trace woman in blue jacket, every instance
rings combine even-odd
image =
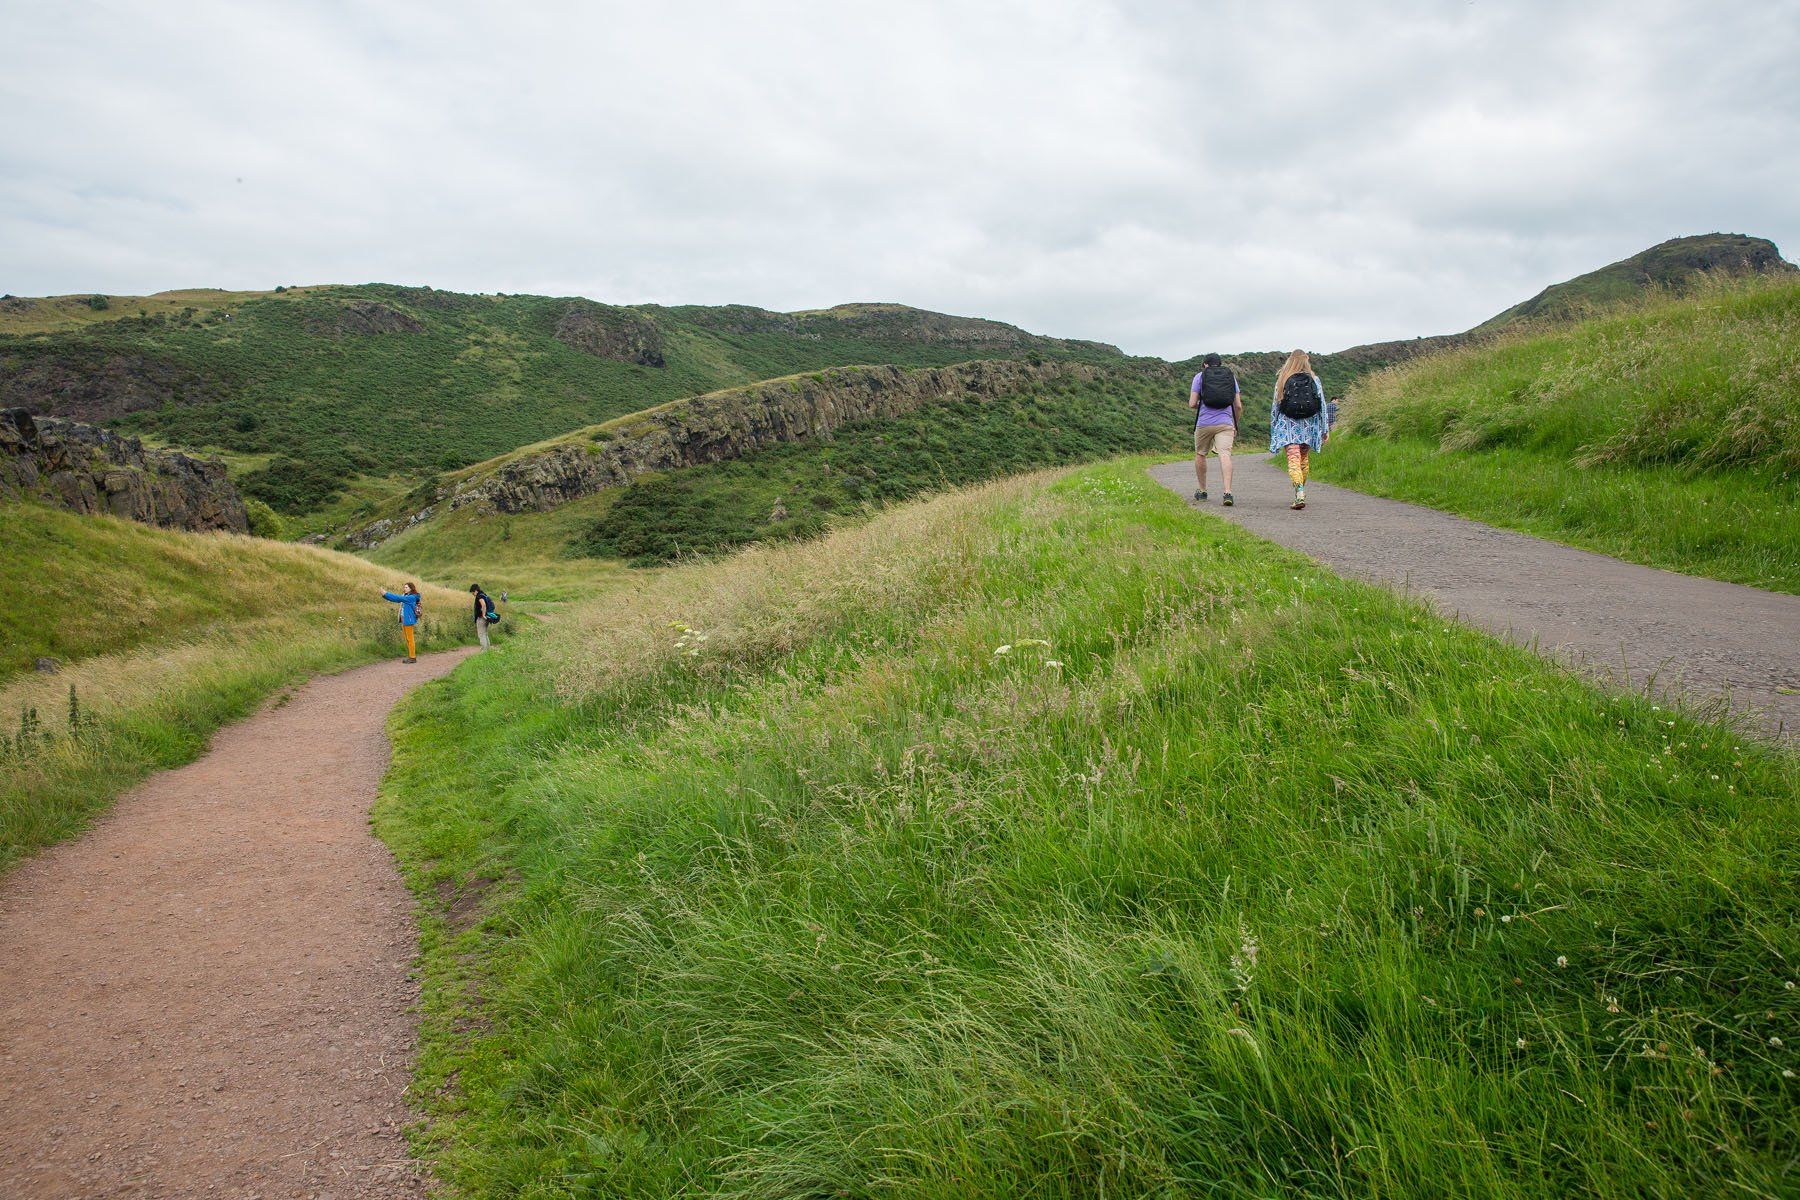
[[[407,651],[406,663],[416,663],[416,649],[415,632],[422,606],[422,597],[415,583],[407,582],[403,593],[383,592],[383,598],[400,606],[399,614]]]
[[[1311,454],[1321,450],[1329,435],[1324,390],[1316,374],[1312,372],[1308,355],[1301,349],[1291,353],[1278,374],[1270,420],[1270,453],[1285,455],[1287,470],[1294,487],[1294,497],[1291,507],[1296,510],[1305,508],[1305,484],[1309,476]]]

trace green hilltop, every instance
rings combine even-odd
[[[1551,286],[1477,326],[1473,332],[1487,332],[1525,321],[1553,321],[1580,318],[1657,291],[1685,291],[1703,279],[1729,279],[1754,275],[1795,273],[1796,268],[1784,260],[1771,240],[1741,235],[1719,233],[1672,239],[1597,270]]]

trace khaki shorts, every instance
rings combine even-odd
[[[1205,456],[1209,450],[1217,452],[1229,452],[1233,449],[1235,438],[1235,428],[1231,425],[1208,425],[1196,425],[1195,434],[1195,457]]]

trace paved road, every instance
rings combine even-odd
[[[1291,511],[1291,486],[1283,469],[1259,456],[1237,458],[1235,478],[1236,507],[1221,507],[1217,461],[1208,461],[1210,500],[1199,508],[1308,555],[1343,574],[1422,594],[1465,620],[1623,685],[1720,699],[1752,716],[1775,737],[1800,742],[1800,685],[1800,597],[1646,568],[1425,508],[1314,482],[1309,484],[1307,509]],[[1195,487],[1191,460],[1152,468],[1152,476],[1190,501]]]
[[[391,661],[311,682],[282,705],[221,732],[201,760],[149,778],[82,837],[25,861],[0,882],[0,1198],[27,1198],[323,1196],[413,1200],[428,1190],[403,1136],[416,1028],[412,903],[390,856],[367,828],[368,809],[390,756],[384,717],[406,691],[451,669],[467,650],[425,657],[413,666]]]

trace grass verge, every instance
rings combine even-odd
[[[1536,450],[1502,447],[1469,453],[1448,453],[1429,443],[1335,436],[1313,467],[1317,478],[1371,494],[1412,502],[1649,566],[1800,595],[1800,485],[1770,473],[1716,472],[1701,474],[1671,466],[1598,467],[1580,468]]]
[[[1800,349],[1800,283],[1784,277],[1647,302],[1628,311],[1437,355],[1377,373],[1354,386],[1342,425],[1316,467],[1318,478],[1394,498],[1413,501],[1665,569],[1800,593],[1800,410],[1793,403]]]
[[[1789,1193],[1796,1184],[1796,1068],[1800,769],[1793,758],[1637,696],[1611,696],[1539,659],[1187,510],[1128,462],[939,496],[823,538],[646,576],[421,692],[393,717],[397,754],[376,818],[427,903],[425,1040],[418,1089],[434,1110],[426,1145],[455,1193],[473,1196],[1667,1196]]]

